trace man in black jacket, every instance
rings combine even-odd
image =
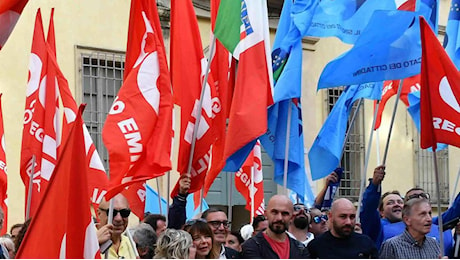
[[[287,196],[281,195],[274,195],[269,201],[265,214],[269,223],[269,228],[246,241],[242,246],[242,258],[255,259],[273,259],[277,258],[284,259],[294,259],[309,258],[309,254],[308,251],[303,244],[292,238],[286,233],[293,216],[293,204]]]

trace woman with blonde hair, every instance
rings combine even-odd
[[[195,247],[194,249],[192,238],[190,234],[182,230],[167,229],[158,238],[156,246],[154,259],[195,259]]]
[[[196,254],[195,259],[218,259],[220,255],[220,248],[214,242],[214,238],[212,230],[204,219],[195,219],[190,221],[189,221],[184,225],[183,229],[191,235],[193,240],[193,244],[196,249]]]

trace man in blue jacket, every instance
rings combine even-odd
[[[385,175],[385,166],[382,165],[375,168],[373,176],[363,195],[360,217],[361,225],[363,232],[375,241],[378,249],[384,241],[394,236],[402,234],[406,228],[402,220],[402,210],[404,203],[403,199],[397,191],[388,192],[381,196],[381,184]],[[443,220],[443,224],[459,216],[460,216],[460,196],[457,195],[456,199],[450,208],[442,214]],[[406,200],[413,198],[423,197],[429,199],[429,195],[420,188],[413,188],[406,193]],[[450,230],[444,231],[444,251],[446,255],[451,251],[453,244],[452,234]],[[438,217],[434,217],[430,233],[427,236],[435,237],[439,241]]]

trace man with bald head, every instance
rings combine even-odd
[[[251,259],[273,259],[277,258],[284,259],[292,259],[309,258],[308,251],[303,244],[289,236],[286,232],[293,217],[293,204],[287,196],[281,195],[274,195],[269,201],[264,214],[268,221],[268,228],[264,231],[249,239],[242,245],[242,258]]]
[[[128,201],[122,194],[117,194],[112,198],[113,204],[113,212],[112,223],[108,225],[109,211],[109,207],[110,203],[104,199],[101,202],[97,211],[98,216],[100,221],[97,226],[98,228],[97,235],[99,244],[102,245],[109,240],[112,240],[112,245],[109,249],[109,259],[129,258],[131,259],[136,258],[133,247],[132,247],[128,237],[124,236],[123,233],[126,229],[128,225],[128,218],[131,212]]]
[[[348,259],[365,258],[378,258],[378,251],[373,241],[368,236],[360,234],[354,232],[356,221],[356,210],[352,202],[344,198],[340,198],[333,202],[329,215],[330,226],[330,230],[312,240],[308,245],[308,249],[310,252],[312,258],[344,258]]]

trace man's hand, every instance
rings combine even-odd
[[[100,245],[112,238],[111,237],[113,228],[113,224],[106,224],[98,229],[96,233],[97,235],[98,241]]]
[[[179,181],[179,194],[188,194],[189,188],[190,190],[191,180],[191,175],[189,174],[182,174]]]
[[[381,166],[377,166],[374,170],[372,182],[376,186],[381,184],[385,176],[385,166],[383,165],[379,165]]]
[[[334,183],[338,181],[338,177],[337,173],[333,172],[327,176],[326,179],[326,185],[329,185],[330,183]]]

